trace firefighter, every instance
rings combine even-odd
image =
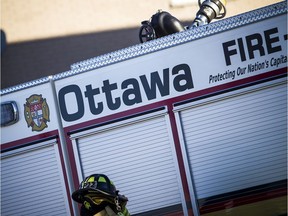
[[[72,195],[73,200],[81,204],[81,216],[131,216],[127,209],[126,205],[129,199],[123,195],[120,195],[116,189],[113,183],[106,175],[102,174],[94,174],[85,178],[81,183],[78,190],[74,191]]]

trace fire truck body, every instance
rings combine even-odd
[[[69,71],[1,91],[1,100],[7,112],[11,110],[10,102],[15,101],[18,108],[15,119],[19,118],[18,122],[4,124],[1,129],[1,215],[78,215],[78,205],[71,200],[71,193],[85,176],[95,173],[106,173],[115,183],[118,190],[129,198],[128,208],[132,215],[268,215],[284,215],[287,210],[287,27],[287,7],[285,1],[261,9],[124,49],[72,65]]]

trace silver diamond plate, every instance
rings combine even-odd
[[[46,77],[45,77],[28,82],[18,85],[7,88],[0,91],[0,95],[2,95],[17,91],[28,88],[34,86],[35,86],[49,82],[50,78],[51,79],[53,78],[50,76]]]
[[[144,55],[181,44],[185,43],[207,36],[242,26],[265,19],[275,16],[287,13],[287,1],[283,1],[278,3],[232,17],[211,23],[207,25],[187,30],[183,32],[171,35],[144,43],[136,45],[117,51],[106,54],[83,61],[71,65],[71,70],[66,72],[60,73],[52,76],[52,80],[58,80],[94,69],[98,68],[126,60]],[[26,83],[6,89],[1,90],[0,94],[2,95],[44,83],[49,82],[49,77],[48,77]]]

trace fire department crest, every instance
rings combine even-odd
[[[49,108],[45,98],[43,100],[42,95],[37,95],[35,94],[30,96],[30,97],[26,99],[26,104],[24,104],[24,111],[25,119],[28,125],[28,127],[32,127],[32,131],[41,131],[45,128],[49,126],[46,123],[50,121],[49,116]]]

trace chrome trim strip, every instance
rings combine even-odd
[[[48,83],[51,78],[51,76],[47,77],[45,77],[31,81],[14,86],[4,89],[1,89],[0,94],[1,95],[3,95],[14,92],[25,89],[30,87],[35,86],[46,83]]]

